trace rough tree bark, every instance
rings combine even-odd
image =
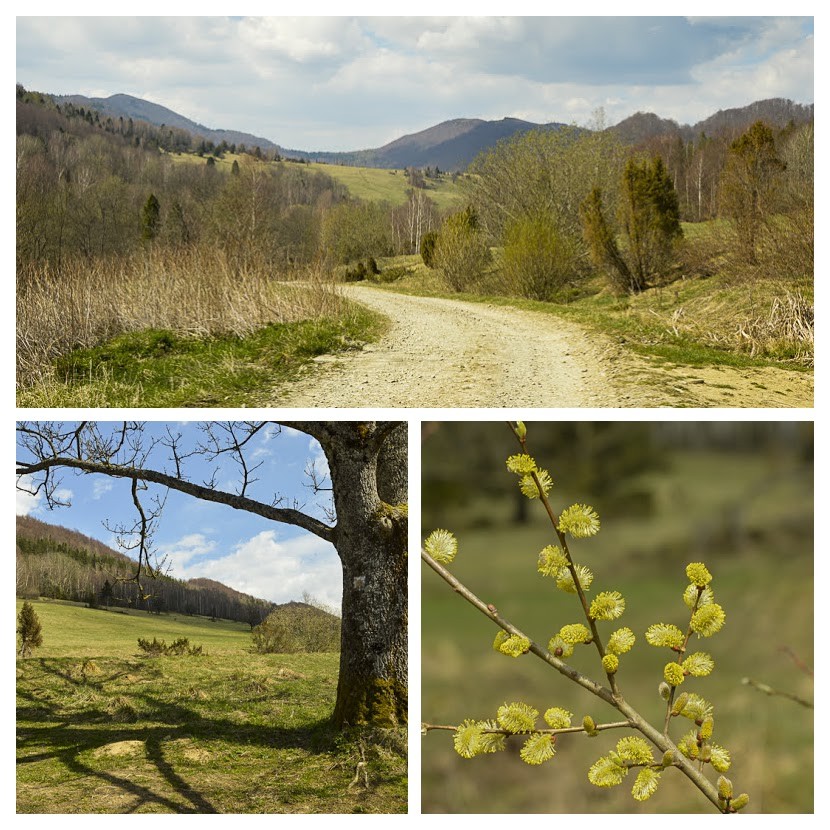
[[[169,432],[168,439],[151,441],[143,435],[142,425],[126,423],[106,431],[87,421],[70,426],[51,423],[19,423],[18,442],[22,459],[17,461],[17,474],[26,478],[18,488],[43,495],[50,507],[60,505],[56,471],[67,469],[133,480],[133,499],[139,518],[136,523],[139,566],[146,555],[149,527],[158,515],[144,508],[136,484],[157,484],[208,501],[220,503],[277,521],[298,526],[334,544],[343,569],[342,633],[340,671],[333,720],[338,727],[363,725],[396,726],[407,723],[407,424],[400,422],[279,422],[309,435],[319,442],[329,463],[336,521],[330,525],[302,512],[249,497],[248,490],[254,479],[245,455],[248,442],[266,423],[223,424],[220,432],[209,432],[212,441],[197,448],[181,446],[181,437]],[[221,491],[213,482],[197,485],[183,473],[187,457],[194,452],[218,457],[219,453],[229,453],[241,468],[238,492]],[[165,470],[146,466],[152,452],[160,445],[170,452]]]

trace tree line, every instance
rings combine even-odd
[[[687,141],[678,135],[670,140],[654,139],[635,147],[623,143],[611,130],[564,128],[554,131],[531,131],[504,141],[476,157],[465,180],[469,205],[463,212],[447,218],[438,233],[425,239],[424,261],[438,269],[452,290],[488,290],[543,300],[566,300],[574,287],[597,271],[606,275],[615,293],[637,293],[650,286],[671,281],[680,273],[727,264],[754,276],[785,278],[813,277],[813,122],[776,128],[758,120],[742,130],[733,129]],[[685,242],[682,222],[714,222],[717,232],[706,237],[709,248]],[[493,247],[503,252],[500,261],[491,265]]]
[[[46,263],[58,270],[67,259],[80,258],[91,261],[131,255],[161,247],[177,250],[220,248],[233,269],[264,267],[278,272],[321,259],[333,265],[368,257],[418,252],[422,234],[437,226],[441,215],[414,178],[404,206],[360,202],[350,197],[346,188],[330,176],[301,164],[272,164],[278,155],[223,143],[219,147],[172,129],[161,129],[140,121],[106,118],[94,111],[65,104],[57,108],[48,97],[18,90],[16,166],[17,182],[17,270]],[[215,160],[235,151],[239,156],[223,168]],[[187,161],[174,154],[191,153]]]
[[[160,574],[143,578],[141,592],[133,580],[137,563],[99,543],[87,546],[76,533],[60,528],[54,528],[27,517],[18,519],[16,585],[16,596],[26,598],[39,597],[85,603],[91,607],[120,608],[134,608],[152,613],[173,613],[205,616],[247,623],[252,627],[260,624],[277,605],[273,603],[224,588],[195,584]]]

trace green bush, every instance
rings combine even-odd
[[[471,208],[450,216],[445,220],[435,246],[434,259],[435,266],[440,270],[448,287],[456,291],[464,291],[479,280],[483,271],[491,260],[490,250],[483,235],[478,228],[477,216]]]
[[[188,638],[179,638],[175,640],[168,646],[164,640],[159,640],[154,637],[152,641],[142,638],[138,638],[138,646],[142,651],[151,656],[171,655],[176,656],[188,655],[191,656],[198,656],[203,654],[202,646],[190,646]]]
[[[564,286],[578,276],[580,251],[579,241],[567,236],[557,228],[551,216],[542,214],[530,217],[523,217],[512,222],[506,227],[503,260],[503,270],[511,291],[522,297],[544,301],[554,299]]]
[[[254,650],[260,653],[332,652],[339,651],[341,621],[338,617],[324,609],[301,603],[290,603],[277,608],[258,626],[252,632]]]

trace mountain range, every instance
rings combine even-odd
[[[70,102],[77,106],[89,107],[114,118],[134,118],[159,126],[175,127],[218,144],[222,142],[276,152],[283,157],[336,164],[395,169],[435,167],[448,172],[464,170],[477,155],[501,140],[532,129],[558,129],[565,125],[557,122],[538,124],[513,118],[490,120],[461,118],[445,121],[421,131],[403,136],[378,148],[343,152],[311,151],[285,148],[271,140],[234,130],[208,128],[160,105],[125,94],[117,94],[106,98],[90,98],[80,95],[52,96],[56,103]],[[721,110],[694,125],[682,125],[654,114],[638,112],[609,128],[627,143],[636,144],[661,136],[676,135],[687,142],[702,134],[712,135],[722,130],[741,130],[759,119],[779,128],[792,121],[799,123],[813,119],[814,105],[797,104],[787,99],[775,98],[754,102],[744,107]]]

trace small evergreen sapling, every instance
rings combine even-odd
[[[644,801],[655,795],[664,772],[674,767],[684,774],[721,813],[735,813],[750,801],[746,793],[734,796],[731,781],[724,776],[732,764],[729,750],[715,742],[714,706],[694,691],[677,691],[690,679],[706,677],[716,666],[709,652],[689,650],[690,637],[710,638],[724,626],[726,617],[711,588],[712,576],[703,563],[690,563],[686,569],[687,584],[682,593],[683,627],[667,622],[654,622],[643,634],[647,644],[667,651],[667,659],[657,689],[665,704],[665,718],[659,729],[637,712],[621,692],[618,675],[624,668],[625,656],[635,645],[638,636],[626,625],[605,633],[605,623],[613,623],[625,613],[626,600],[617,590],[598,591],[590,602],[587,597],[595,578],[591,569],[572,560],[568,539],[588,539],[600,531],[600,518],[591,506],[576,503],[556,515],[546,495],[554,484],[548,472],[539,468],[527,450],[525,425],[521,422],[509,423],[522,451],[507,459],[507,469],[518,476],[522,494],[541,502],[553,526],[557,543],[546,546],[538,555],[537,570],[541,576],[551,580],[559,591],[577,598],[583,620],[566,624],[548,640],[547,648],[536,643],[500,614],[494,605],[485,603],[446,569],[459,552],[455,535],[444,529],[434,530],[423,543],[421,558],[459,594],[500,627],[492,648],[513,659],[531,653],[621,713],[623,720],[599,724],[588,714],[573,724],[574,714],[558,706],[547,707],[542,716],[545,726],[539,726],[540,711],[522,700],[503,704],[491,719],[468,718],[455,727],[422,723],[422,734],[441,729],[454,732],[454,749],[465,759],[504,750],[510,736],[521,736],[524,742],[519,755],[528,765],[541,765],[556,756],[558,736],[579,733],[594,737],[610,729],[629,729],[638,734],[626,735],[592,764],[586,775],[597,788],[619,786],[631,772],[635,773],[631,794],[636,801]],[[567,661],[582,646],[593,646],[607,686],[576,670]],[[690,726],[678,740],[669,735],[673,720],[689,720]],[[710,769],[719,776],[714,784],[707,774]]]
[[[20,646],[19,655],[24,658],[30,656],[33,649],[42,645],[43,641],[41,624],[32,604],[25,600],[17,618],[17,633],[20,638]]]

